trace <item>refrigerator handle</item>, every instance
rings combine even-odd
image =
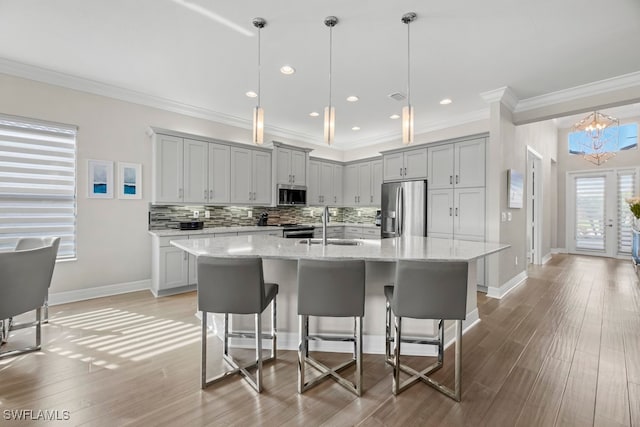
[[[397,235],[402,236],[404,231],[404,191],[403,186],[399,187],[399,193],[398,216],[398,227],[399,231]]]
[[[396,190],[395,205],[396,209],[395,210],[396,215],[395,216],[395,229],[394,231],[397,237],[399,236],[400,228],[399,230],[400,212],[400,188],[399,186]]]

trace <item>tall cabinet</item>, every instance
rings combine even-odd
[[[429,236],[470,240],[483,240],[485,235],[485,138],[478,138],[470,140],[435,146],[428,148],[428,182],[427,227]]]

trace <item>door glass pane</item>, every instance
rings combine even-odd
[[[617,189],[618,232],[617,241],[618,253],[623,254],[630,254],[632,242],[632,214],[625,199],[634,196],[635,173],[631,172],[618,172]]]
[[[587,250],[605,250],[605,176],[596,176],[594,177],[576,177],[575,181],[576,207],[576,227],[575,231],[576,241],[576,249]]]

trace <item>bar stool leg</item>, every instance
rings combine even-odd
[[[257,370],[256,375],[256,388],[258,392],[262,392],[262,320],[261,313],[257,313],[255,316],[255,327],[256,349]]]
[[[201,387],[203,390],[206,386],[207,378],[207,371],[206,367],[207,355],[207,312],[202,311],[202,326],[201,349]]]
[[[304,391],[305,377],[305,359],[308,354],[308,348],[307,350],[308,343],[307,339],[308,329],[308,323],[307,316],[301,315],[297,317],[299,317],[299,337],[298,360],[298,393],[302,393]]]
[[[461,399],[461,370],[462,336],[462,320],[456,320],[456,332],[455,355],[455,382],[454,399],[459,402]]]
[[[363,367],[362,364],[362,317],[356,317],[355,320],[356,325],[354,333],[355,339],[355,352],[354,356],[356,361],[355,386],[356,391],[359,398],[362,394]]]
[[[396,395],[400,392],[400,373],[401,333],[401,324],[402,318],[394,315],[395,322],[394,351],[393,376],[393,394]]]
[[[228,327],[229,321],[229,317],[228,313],[224,313],[224,329],[223,350],[223,354],[226,356],[230,355],[229,354],[229,331]]]
[[[271,305],[271,317],[272,315],[271,324],[272,346],[271,356],[272,360],[276,358],[277,340],[277,322],[276,317],[277,311],[276,302],[276,298],[274,298]]]
[[[391,364],[391,352],[390,348],[391,336],[391,315],[390,302],[386,300],[386,310],[385,333],[385,360],[387,364]]]

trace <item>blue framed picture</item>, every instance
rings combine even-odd
[[[108,199],[113,198],[113,171],[114,165],[112,161],[94,160],[88,160],[88,198],[99,198]]]
[[[141,164],[118,162],[119,176],[119,184],[118,198],[123,199],[142,199]]]

